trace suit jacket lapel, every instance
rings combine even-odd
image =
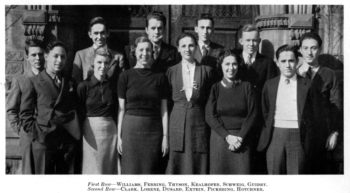
[[[176,79],[175,85],[176,85],[174,89],[176,89],[176,91],[179,91],[184,97],[185,95],[185,93],[183,89],[183,83],[182,68],[182,64],[181,62],[178,64],[177,65],[175,73],[175,81]]]
[[[194,57],[196,60],[196,61],[200,63],[202,59],[202,54],[198,45],[197,45],[194,53]]]
[[[269,101],[273,104],[271,104],[273,108],[271,110],[274,112],[276,109],[276,104],[277,96],[278,88],[280,80],[281,77],[279,75],[279,77],[274,79],[271,83],[272,83],[271,86],[271,90],[270,95],[269,95],[271,100]]]
[[[196,95],[196,98],[198,98],[197,95],[200,93],[198,92],[201,84],[202,76],[201,78],[202,73],[201,69],[202,69],[198,63],[196,63],[194,75],[194,80],[195,84],[193,88],[192,87],[192,92],[191,101]]]
[[[49,93],[55,96],[57,96],[59,91],[55,84],[54,83],[52,79],[47,73],[44,69],[43,73],[42,71],[39,76],[40,76],[40,81],[42,85],[43,83],[44,88],[50,91],[49,92]]]
[[[63,76],[62,79],[61,86],[59,90],[59,94],[55,102],[55,106],[54,104],[55,107],[61,100],[65,86],[66,82],[66,80]]]
[[[297,76],[297,103],[298,119],[299,125],[300,127],[300,122],[302,118],[302,115],[305,103],[307,96],[309,85],[306,79],[304,79],[299,76]]]

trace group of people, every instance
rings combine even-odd
[[[221,174],[307,174],[326,173],[327,153],[335,148],[342,128],[342,102],[338,80],[333,70],[318,64],[322,41],[316,33],[305,33],[300,41],[300,48],[288,45],[280,46],[276,52],[276,62],[258,52],[260,40],[258,28],[251,24],[244,25],[238,34],[242,50],[228,50],[211,40],[214,30],[214,19],[208,14],[201,14],[196,21],[194,30],[198,37],[190,33],[183,33],[176,39],[176,48],[162,41],[167,19],[160,12],[152,12],[146,18],[145,36],[138,37],[133,45],[125,46],[125,54],[114,51],[107,46],[109,31],[105,21],[101,16],[90,20],[88,33],[94,45],[76,53],[71,73],[66,73],[67,47],[60,41],[50,42],[44,50],[40,41],[34,40],[27,41],[25,49],[27,62],[30,67],[26,73],[14,78],[7,100],[7,117],[11,125],[20,136],[23,174]]]

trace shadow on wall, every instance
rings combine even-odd
[[[275,53],[274,45],[269,41],[270,40],[265,39],[263,41],[262,39],[261,46],[261,54],[265,55],[266,56],[271,58],[272,59],[276,58],[275,57],[274,53]]]

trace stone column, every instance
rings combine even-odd
[[[314,16],[312,13],[312,5],[259,5],[260,14],[255,20],[257,26],[260,30],[260,35],[262,41],[260,47],[260,52],[272,58],[275,58],[274,53],[276,49],[280,46],[284,44],[288,44],[299,45],[299,37],[306,32],[312,31],[315,27],[314,22]]]

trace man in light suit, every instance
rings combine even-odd
[[[310,79],[312,82],[310,90],[312,95],[312,105],[314,125],[314,130],[310,131],[310,143],[308,143],[306,147],[307,155],[307,173],[314,174],[323,174],[331,172],[326,170],[330,167],[327,162],[327,152],[332,152],[336,147],[340,133],[342,135],[343,115],[343,108],[341,95],[341,91],[338,80],[334,71],[328,67],[320,66],[318,59],[321,49],[322,41],[319,35],[315,33],[306,33],[300,38],[301,45],[299,50],[302,55],[303,62],[302,67],[299,68],[299,73],[304,76]]]
[[[258,52],[259,46],[261,40],[258,28],[254,25],[250,24],[246,24],[239,30],[238,34],[239,38],[239,42],[243,48],[242,51],[238,51],[237,55],[241,57],[241,61],[240,65],[241,73],[240,73],[242,81],[247,81],[251,83],[256,92],[257,100],[260,101],[261,99],[261,93],[263,86],[267,80],[275,77],[279,74],[279,70],[273,60],[263,55]],[[262,174],[266,173],[265,154],[253,151],[252,168],[252,173]],[[256,123],[256,127],[254,130],[256,133],[252,135],[252,141],[253,149],[255,149],[260,135],[261,127],[263,119],[261,113],[259,113]],[[261,109],[260,104],[257,108]]]
[[[35,174],[71,174],[77,171],[75,167],[75,158],[80,137],[80,130],[76,112],[76,106],[77,102],[76,91],[74,82],[70,80],[70,76],[64,75],[63,71],[66,61],[66,46],[61,42],[55,41],[49,43],[45,51],[46,69],[30,79],[31,85],[30,92],[24,100],[22,117],[23,119],[23,129],[33,132],[33,140],[32,144],[35,170]],[[37,116],[33,115],[36,110]]]
[[[29,130],[24,130],[22,126],[22,122],[21,117],[23,106],[23,102],[26,97],[30,92],[29,91],[31,87],[29,78],[35,76],[44,69],[44,52],[42,42],[38,40],[27,40],[25,47],[26,59],[25,72],[22,74],[13,78],[11,85],[11,89],[7,97],[7,117],[9,121],[10,125],[14,130],[20,137],[20,150],[22,158],[22,174],[33,174],[34,169],[33,164],[33,157],[31,144],[32,140],[32,132]]]
[[[166,24],[166,19],[163,13],[154,11],[148,14],[146,19],[146,23],[145,32],[148,38],[152,43],[153,51],[152,55],[154,61],[152,65],[152,69],[156,72],[160,72],[165,73],[168,68],[176,64],[180,61],[180,56],[177,51],[177,49],[173,46],[168,44],[163,41]],[[133,68],[136,63],[136,59],[134,53],[134,45],[125,47],[125,52],[128,59],[128,67]]]
[[[93,61],[96,49],[100,47],[105,47],[110,53],[112,55],[111,66],[108,72],[108,76],[112,82],[116,82],[121,71],[125,70],[124,58],[122,54],[113,50],[109,49],[107,46],[107,40],[109,36],[109,33],[107,25],[105,21],[102,17],[96,17],[91,19],[89,25],[89,29],[88,34],[93,43],[92,46],[82,50],[77,51],[74,58],[72,74],[73,79],[78,83],[87,78],[88,71],[92,69]]]
[[[211,38],[214,32],[214,22],[213,17],[209,14],[202,14],[197,18],[196,23],[194,30],[198,36],[198,40],[196,49],[194,55],[195,58],[200,64],[210,66],[217,71],[218,71],[217,61],[218,55],[219,57],[220,52],[222,52],[224,47],[221,45],[212,41]]]
[[[258,151],[266,151],[267,169],[269,174],[301,174],[305,172],[305,155],[304,148],[309,136],[306,136],[311,129],[311,124],[308,92],[311,81],[296,74],[297,58],[297,51],[294,46],[284,45],[276,50],[277,63],[281,73],[281,75],[266,82],[263,88],[262,95],[262,109],[264,120],[263,127],[258,145]]]

